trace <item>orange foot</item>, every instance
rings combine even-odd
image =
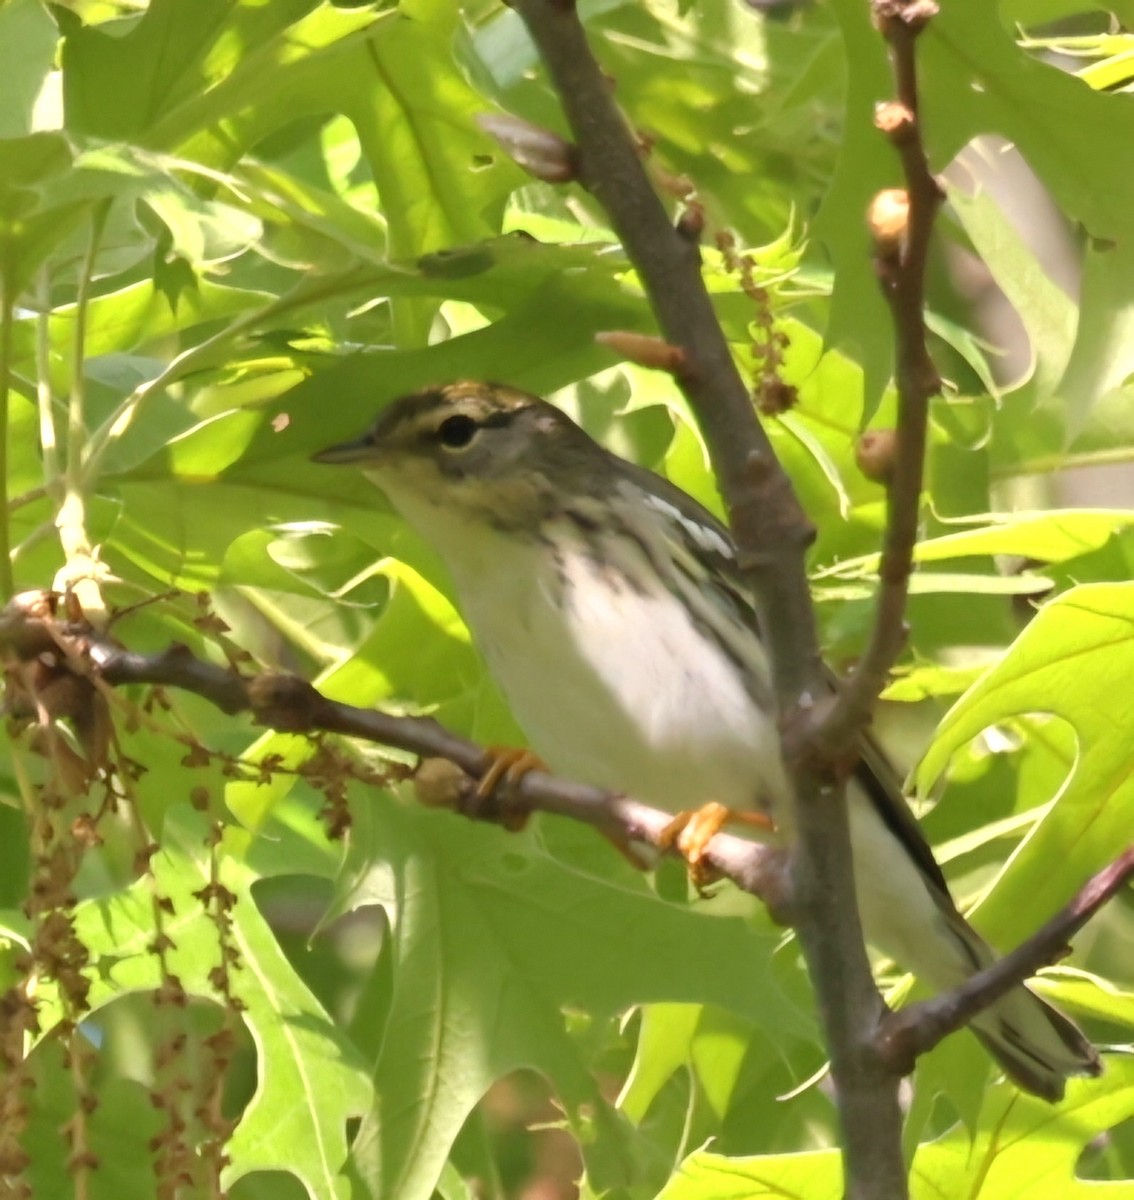
[[[474,798],[479,803],[490,801],[501,782],[513,788],[527,774],[533,770],[544,771],[548,769],[543,760],[529,750],[499,745],[491,745],[485,748],[491,762],[478,784]],[[502,806],[501,823],[511,831],[519,831],[527,821],[528,813],[520,811],[508,811],[507,806]]]
[[[662,849],[676,848],[689,866],[691,877],[699,889],[714,878],[712,870],[704,861],[704,856],[711,839],[728,824],[742,825],[765,832],[775,831],[774,822],[764,813],[753,810],[732,810],[713,800],[697,810],[679,812],[661,832],[659,842]]]

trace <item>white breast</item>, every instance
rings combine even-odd
[[[748,808],[781,794],[784,784],[775,724],[756,708],[732,663],[689,619],[683,607],[663,588],[635,589],[620,575],[602,572],[582,545],[562,553],[558,562],[544,544],[497,537],[491,569],[455,574],[463,610],[496,678],[533,747],[557,773],[621,792],[672,810],[694,808],[713,799],[734,808]]]

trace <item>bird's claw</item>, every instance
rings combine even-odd
[[[663,829],[657,839],[661,850],[674,848],[687,864],[692,882],[700,892],[720,877],[718,872],[704,859],[710,842],[727,824],[740,824],[766,832],[774,831],[774,823],[766,814],[753,810],[731,810],[717,801],[710,801],[697,810],[680,812]]]
[[[474,803],[481,807],[494,799],[498,787],[503,783],[507,790],[511,790],[531,771],[546,771],[547,767],[543,760],[527,749],[490,744],[485,750],[491,762],[478,782],[474,796]],[[527,811],[506,803],[500,803],[500,819],[505,828],[515,832],[524,827],[529,815]]]

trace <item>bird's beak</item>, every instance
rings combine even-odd
[[[374,447],[372,442],[364,436],[356,439],[331,446],[313,455],[311,460],[318,463],[329,464],[352,464],[374,456]]]

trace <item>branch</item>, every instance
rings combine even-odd
[[[918,530],[930,399],[940,391],[941,381],[929,353],[924,315],[926,265],[934,220],[943,197],[939,185],[929,169],[919,122],[915,46],[917,38],[937,9],[932,0],[873,0],[874,19],[889,46],[898,99],[880,105],[875,116],[878,128],[887,135],[901,158],[906,190],[881,192],[875,199],[870,215],[875,269],[891,313],[895,334],[898,411],[894,455],[888,479],[888,509],[879,574],[880,582],[872,630],[859,664],[819,726],[817,739],[834,753],[849,746],[868,721],[906,639],[905,610]]]
[[[877,1037],[880,1053],[899,1070],[908,1070],[917,1056],[931,1049],[946,1036],[970,1023],[974,1017],[1040,970],[1064,956],[1069,941],[1134,875],[1134,848],[1129,849],[1088,881],[1072,901],[1028,940],[954,989],[890,1014],[881,1023]]]
[[[430,718],[398,716],[330,700],[300,678],[271,672],[244,678],[234,668],[206,662],[180,643],[150,656],[131,652],[81,619],[62,619],[51,593],[24,593],[0,611],[0,659],[6,662],[36,663],[47,671],[116,686],[139,684],[173,687],[199,695],[229,715],[248,711],[258,723],[286,733],[332,732],[403,750],[431,760],[446,760],[459,770],[438,782],[435,771],[428,799],[472,818],[516,827],[534,810],[570,817],[595,827],[621,848],[648,842],[664,852],[678,853],[666,836],[674,815],[619,795],[533,771],[483,797],[477,786],[495,760],[491,751],[448,730]],[[708,867],[764,901],[777,919],[785,920],[791,905],[782,850],[741,837],[720,832],[708,843],[702,860]],[[41,687],[49,687],[51,679],[40,676]]]
[[[562,104],[576,144],[573,159],[576,176],[602,204],[648,295],[665,341],[679,352],[682,369],[675,374],[703,430],[727,508],[742,567],[756,597],[780,713],[784,717],[783,746],[793,790],[792,892],[796,925],[824,1023],[844,1141],[848,1198],[896,1200],[906,1192],[896,1074],[882,1061],[872,1039],[884,1007],[870,971],[857,910],[847,812],[842,789],[831,785],[829,763],[812,754],[813,709],[826,691],[805,564],[813,531],[755,413],[702,280],[697,218],[680,220],[674,228],[647,177],[629,128],[612,99],[610,85],[593,56],[572,0],[511,0],[537,46]]]
[[[818,678],[818,652],[803,559],[814,533],[754,414],[750,395],[737,369],[702,279],[696,223],[672,225],[645,172],[637,145],[624,118],[612,99],[610,83],[592,54],[573,3],[556,0],[515,0],[514,6],[539,49],[577,142],[573,159],[576,176],[604,208],[646,290],[666,342],[682,351],[683,369],[676,376],[704,432],[730,516],[739,554],[760,602],[781,710],[787,712]]]

